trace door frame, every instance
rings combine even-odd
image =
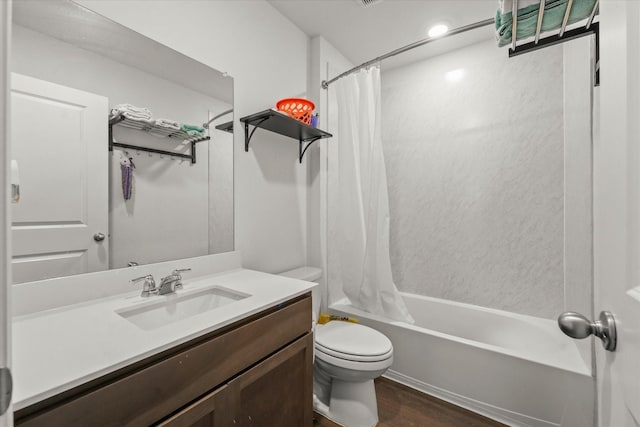
[[[0,367],[11,367],[11,255],[10,206],[10,160],[11,156],[10,143],[10,68],[11,20],[12,0],[0,1],[0,104],[2,113],[0,113],[0,247],[0,314],[0,355]],[[0,417],[0,427],[13,426],[12,406],[10,405],[5,414]]]

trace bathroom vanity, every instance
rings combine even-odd
[[[16,380],[15,425],[20,426],[112,426],[135,425],[182,426],[312,426],[312,390],[313,336],[311,330],[311,288],[314,284],[242,269],[185,282],[185,288],[162,302],[163,296],[144,298],[130,293],[18,317],[14,327],[14,335],[21,342],[14,351]],[[246,297],[210,311],[151,328],[122,314],[131,308],[162,304],[173,304],[170,313],[178,313],[180,301],[205,293],[213,289],[233,290]],[[66,332],[48,340],[46,331],[54,329],[65,321]],[[95,324],[95,318],[103,318],[103,324]]]

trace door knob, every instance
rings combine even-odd
[[[100,232],[93,234],[93,238],[96,242],[100,242],[104,240],[106,236],[102,233]]]
[[[561,314],[558,318],[558,324],[563,333],[573,338],[582,339],[594,334],[602,340],[604,349],[610,351],[615,351],[617,342],[617,337],[615,320],[611,312],[605,311],[600,311],[599,320],[592,322],[584,316],[575,312],[566,312]]]

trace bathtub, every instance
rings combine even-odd
[[[388,336],[394,347],[394,363],[384,376],[411,387],[511,426],[539,426],[586,427],[594,425],[595,384],[590,368],[582,358],[573,340],[563,335],[558,328],[555,321],[406,293],[401,293],[416,324],[393,321],[356,309],[345,300],[329,306],[332,313],[356,317],[361,323],[374,328]]]

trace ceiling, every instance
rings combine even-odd
[[[361,0],[268,0],[272,5],[310,37],[322,36],[342,53],[350,61],[357,65],[418,40],[428,37],[427,32],[434,24],[444,23],[451,29],[495,17],[498,0],[385,0],[372,2],[369,6],[362,6]],[[443,39],[385,61],[385,68],[390,68],[423,59],[470,44],[494,38],[492,26]]]

